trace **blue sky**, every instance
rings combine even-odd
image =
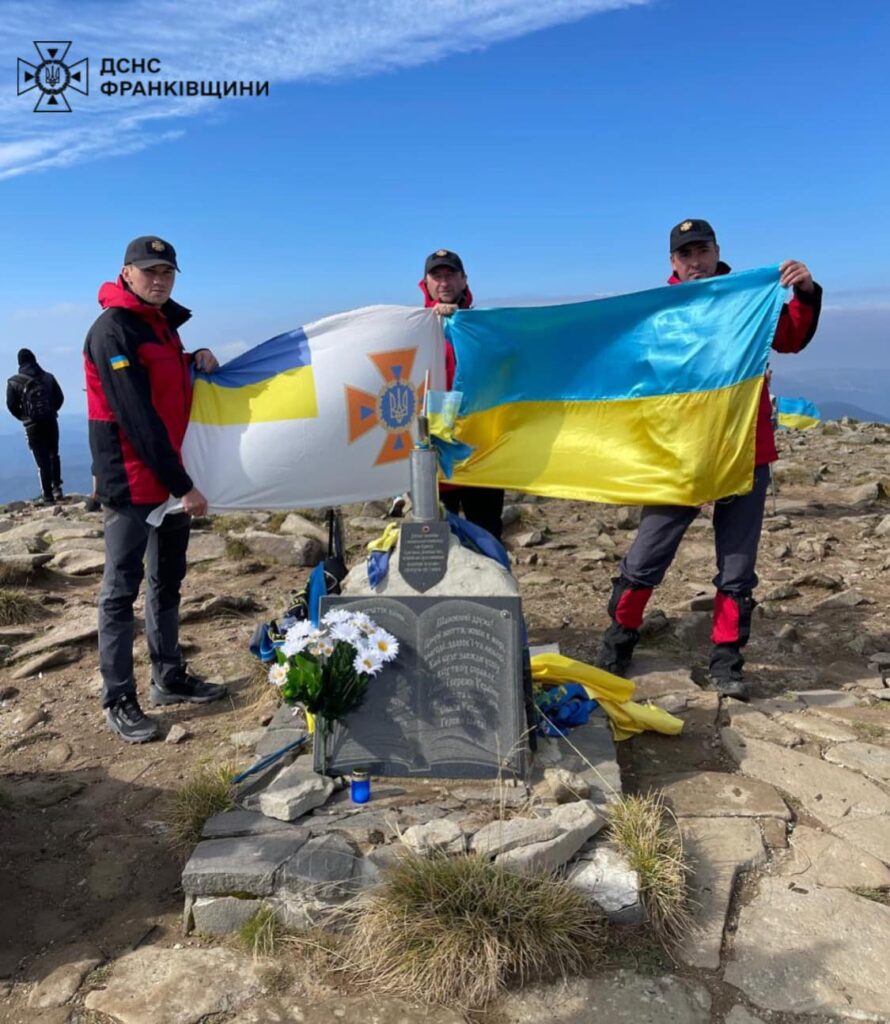
[[[0,208],[5,246],[0,294],[0,364],[13,373],[15,349],[27,343],[59,377],[78,407],[81,339],[96,313],[97,286],[116,275],[129,238],[155,232],[176,244],[183,270],[174,295],[196,313],[183,335],[188,347],[208,344],[224,357],[321,315],[376,302],[415,303],[424,255],[442,245],[462,253],[479,304],[560,301],[653,286],[667,277],[667,233],[673,222],[698,215],[715,223],[725,259],[739,269],[801,257],[826,288],[827,315],[817,340],[799,360],[813,367],[890,367],[890,217],[887,50],[890,9],[876,0],[720,3],[702,0],[278,0],[215,3],[5,2],[0,10]],[[162,79],[270,80],[269,97],[122,101],[99,92],[102,57],[160,57]],[[63,115],[33,114],[33,94],[15,95],[16,57],[34,60],[33,39],[72,39],[68,62],[90,57],[91,95],[68,94],[74,111]]]

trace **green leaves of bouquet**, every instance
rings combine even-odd
[[[269,681],[281,689],[282,699],[288,704],[301,704],[310,712],[328,722],[341,721],[361,704],[365,696],[370,679],[398,655],[398,640],[361,612],[335,609],[325,615],[317,627],[309,622],[296,623],[287,633],[283,642],[276,650],[277,663],[270,669]]]

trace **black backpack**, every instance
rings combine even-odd
[[[29,420],[36,421],[52,418],[56,412],[53,404],[50,384],[45,377],[27,377],[23,375],[18,375],[18,379],[23,382],[22,407],[25,415]]]

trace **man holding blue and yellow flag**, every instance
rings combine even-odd
[[[752,593],[757,581],[755,567],[769,476],[769,464],[777,459],[769,395],[765,380],[761,388],[756,427],[753,488],[715,502],[713,518],[717,566],[709,675],[712,686],[723,695],[747,701],[749,692],[742,675],[744,660],[741,651],[747,641],[754,604]],[[639,531],[627,555],[620,564],[608,608],[612,623],[604,634],[597,662],[598,666],[621,676],[627,673],[647,603],[655,587],[661,583],[685,533],[700,510],[699,506],[653,505],[643,509]],[[791,299],[782,306],[772,343],[775,351],[797,353],[811,341],[818,323],[822,290],[803,263],[788,259],[779,268],[781,286],[793,288]],[[705,220],[687,219],[673,228],[670,237],[671,286],[730,274],[730,268],[721,258],[713,227]]]

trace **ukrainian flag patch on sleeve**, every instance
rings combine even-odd
[[[110,365],[113,370],[121,370],[127,368],[130,364],[128,358],[124,355],[118,355],[110,358]]]

